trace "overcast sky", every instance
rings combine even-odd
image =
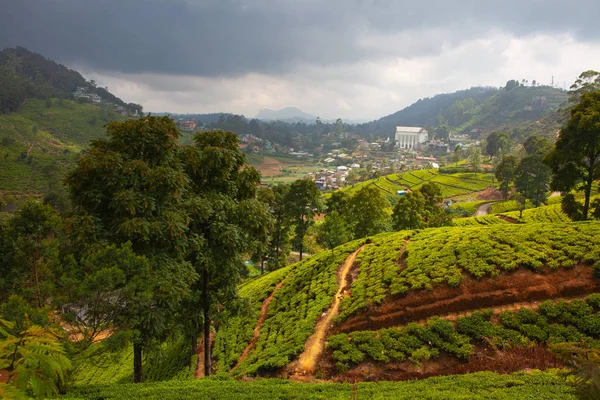
[[[559,86],[570,85],[582,70],[600,69],[600,0],[191,0],[0,0],[0,47],[23,46],[75,69],[128,102],[142,103],[146,111],[186,113],[232,112],[254,117],[260,108],[279,109],[291,105],[323,118],[374,119],[395,112],[420,98],[480,85],[500,86],[510,79],[525,79],[550,84],[553,75]]]

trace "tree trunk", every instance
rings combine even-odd
[[[211,321],[210,320],[210,312],[209,279],[208,272],[206,268],[203,271],[203,313],[204,319],[203,324],[204,324],[203,328],[204,342],[204,366],[205,376],[209,376],[211,373],[211,355],[210,332]]]
[[[588,169],[588,176],[586,180],[585,189],[584,187],[585,198],[583,212],[583,220],[587,220],[588,218],[588,214],[590,206],[590,203],[591,191],[594,180],[593,179],[593,164],[592,167]]]
[[[36,248],[34,252],[33,265],[34,273],[34,277],[36,289],[36,294],[38,306],[40,309],[42,306],[41,297],[39,283],[38,262],[39,258],[37,248]]]
[[[302,259],[303,253],[303,245],[301,242],[299,245],[299,261],[303,260]]]
[[[140,383],[143,381],[142,366],[142,345],[138,343],[134,343],[134,383]]]
[[[191,353],[192,357],[193,355],[197,354],[198,347],[197,340],[197,334],[196,336],[195,332],[191,338]]]
[[[261,258],[261,275],[265,274],[264,273],[264,260],[265,259]]]

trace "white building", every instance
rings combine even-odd
[[[428,140],[428,132],[424,128],[420,127],[415,127],[397,126],[395,138],[397,143],[398,148],[405,149],[412,149],[417,147]]]

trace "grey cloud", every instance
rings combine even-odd
[[[440,52],[443,46],[455,46],[498,29],[519,36],[541,33],[569,32],[582,41],[599,39],[600,35],[596,19],[600,12],[600,2],[596,0],[490,0],[433,0],[411,1],[359,0],[99,0],[0,0],[0,47],[21,45],[64,62],[87,65],[96,70],[130,73],[153,73],[212,77],[241,75],[252,72],[271,74],[284,74],[304,64],[329,67],[389,57],[411,58]],[[400,34],[401,40],[382,46],[365,44],[365,38],[392,37]],[[439,31],[432,41],[431,30]]]

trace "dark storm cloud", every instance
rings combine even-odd
[[[596,19],[600,12],[600,0],[563,1],[553,0],[458,0],[391,1],[375,0],[213,0],[0,0],[0,47],[20,45],[61,61],[87,65],[96,70],[136,73],[142,72],[213,77],[239,75],[251,72],[274,74],[284,73],[304,64],[324,65],[329,67],[390,56],[408,58],[438,53],[443,46],[453,46],[497,30],[506,31],[519,37],[539,33],[571,33],[580,41],[599,39],[600,33]],[[387,41],[385,46],[377,45],[377,37],[407,35],[396,43]],[[429,40],[431,30],[443,31],[438,40]]]

